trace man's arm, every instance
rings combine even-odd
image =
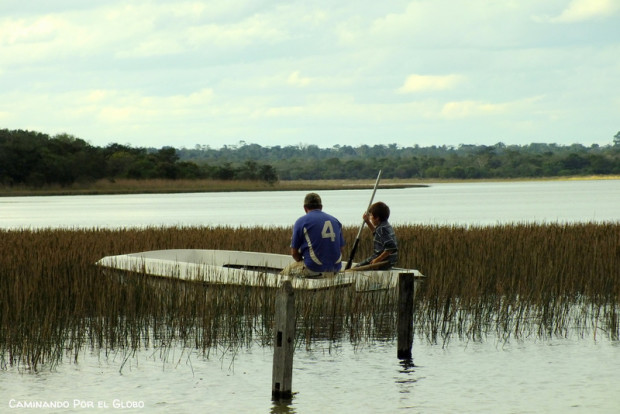
[[[291,255],[295,261],[300,262],[303,258],[301,254],[298,249],[294,248],[291,248]]]

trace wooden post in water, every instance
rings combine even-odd
[[[410,273],[400,273],[398,287],[398,303],[397,350],[397,355],[399,359],[412,359],[413,334],[414,280],[414,274]]]
[[[275,308],[274,339],[274,353],[272,375],[272,398],[277,399],[289,399],[292,395],[292,376],[294,345],[295,327],[295,303],[294,292],[290,281],[285,281],[277,294]]]

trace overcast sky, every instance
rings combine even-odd
[[[266,146],[308,144],[323,146],[368,144],[428,145],[557,143],[610,144],[620,128],[620,0],[448,0],[378,1],[374,0],[304,1],[215,0],[211,1],[43,0],[0,0],[0,128],[33,130],[53,135],[66,132],[100,147],[113,142],[143,147],[180,147],[237,145],[240,141]]]

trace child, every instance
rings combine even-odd
[[[383,270],[388,269],[394,266],[398,259],[398,249],[397,240],[393,229],[388,220],[390,213],[389,207],[384,202],[378,202],[371,205],[367,213],[363,214],[363,219],[373,233],[373,254],[357,266],[362,266],[387,261],[387,263],[376,268]]]

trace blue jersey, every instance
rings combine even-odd
[[[302,255],[305,266],[309,269],[316,272],[331,272],[340,270],[341,266],[341,249],[344,245],[344,238],[342,234],[342,224],[334,217],[317,209],[318,210],[311,210],[306,214],[298,219],[294,224],[291,247],[298,250]]]

